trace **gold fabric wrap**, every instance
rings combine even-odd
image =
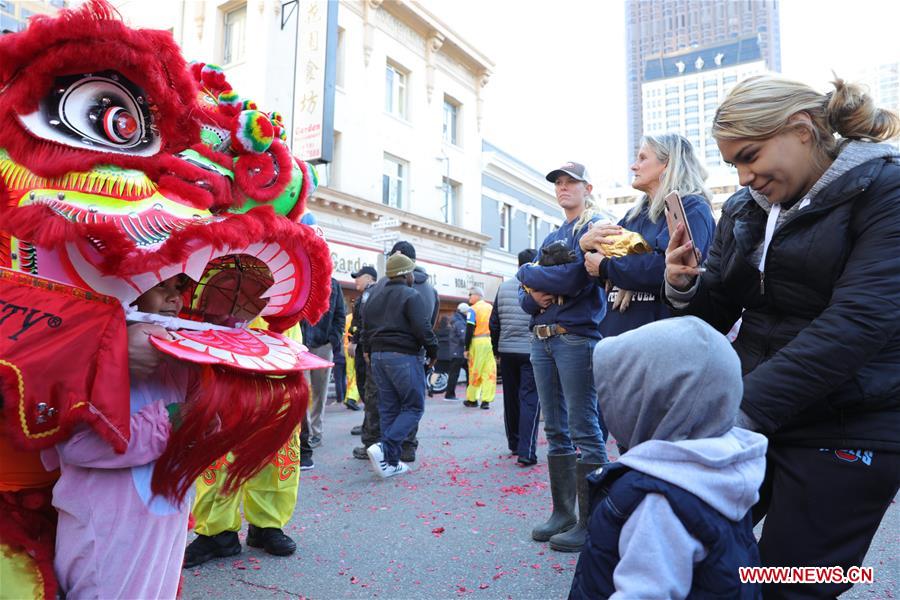
[[[607,257],[620,257],[633,254],[640,254],[652,252],[652,248],[644,238],[639,233],[623,229],[621,234],[609,237],[615,240],[612,244],[595,245],[588,243],[582,237],[581,244],[582,250],[586,252],[592,250],[600,251]]]

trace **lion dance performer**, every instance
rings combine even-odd
[[[231,493],[266,466],[293,435],[309,398],[302,370],[328,366],[281,333],[302,319],[313,321],[327,308],[331,266],[326,243],[311,228],[298,224],[316,177],[310,166],[293,159],[282,140],[281,118],[239,101],[229,89],[210,99],[197,84],[196,70],[220,78],[213,66],[187,67],[169,32],[129,29],[103,0],[33,19],[25,31],[0,37],[0,549],[4,595],[54,598],[54,512],[49,494],[57,473],[43,471],[38,455],[62,468],[52,496],[65,548],[57,542],[56,570],[62,592],[71,597],[174,597],[185,540],[168,532],[186,529],[186,494],[210,464],[231,451],[222,491]],[[138,353],[155,355],[156,370],[144,379],[134,375]],[[245,326],[259,315],[267,321],[268,331]]]

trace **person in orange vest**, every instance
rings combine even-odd
[[[489,409],[494,399],[496,391],[496,364],[493,352],[490,335],[489,322],[493,307],[483,299],[484,295],[483,289],[479,287],[472,287],[469,291],[469,301],[470,307],[467,320],[466,345],[467,350],[464,356],[468,359],[469,371],[469,377],[464,407],[476,407],[480,404],[481,409]]]

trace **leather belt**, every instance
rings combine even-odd
[[[548,325],[542,324],[540,325],[534,325],[533,332],[536,337],[541,340],[545,340],[556,335],[568,333],[567,329],[561,325],[557,324],[552,324]]]

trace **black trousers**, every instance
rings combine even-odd
[[[540,412],[540,408],[533,371],[529,354],[515,353],[500,353],[500,368],[502,380],[504,403],[504,425],[510,451],[516,453],[520,459],[531,461],[536,460],[536,449]]]
[[[762,566],[842,566],[846,574],[847,567],[860,566],[883,517],[900,487],[900,454],[875,451],[788,447],[769,442],[765,480],[760,489],[760,501],[752,508],[755,523],[766,517],[759,545]],[[832,598],[849,589],[853,584],[828,584],[763,585],[763,596],[767,599],[792,599]],[[875,577],[877,582],[879,573],[876,565]]]
[[[309,443],[309,423],[307,413],[308,412],[304,411],[301,424],[300,441],[300,447],[301,455],[307,456],[311,459],[313,455],[313,450]]]
[[[364,418],[361,436],[362,445],[366,447],[381,441],[381,435],[380,414],[378,406],[378,389],[371,371],[371,367],[368,366],[365,381],[364,396]],[[411,449],[414,453],[419,444],[417,437],[418,425],[416,425],[401,445],[402,450]]]
[[[455,392],[456,387],[460,371],[462,369],[467,365],[466,359],[462,357],[452,358],[449,362],[448,371],[448,378],[447,389],[445,393],[445,397],[453,398],[456,397]]]

